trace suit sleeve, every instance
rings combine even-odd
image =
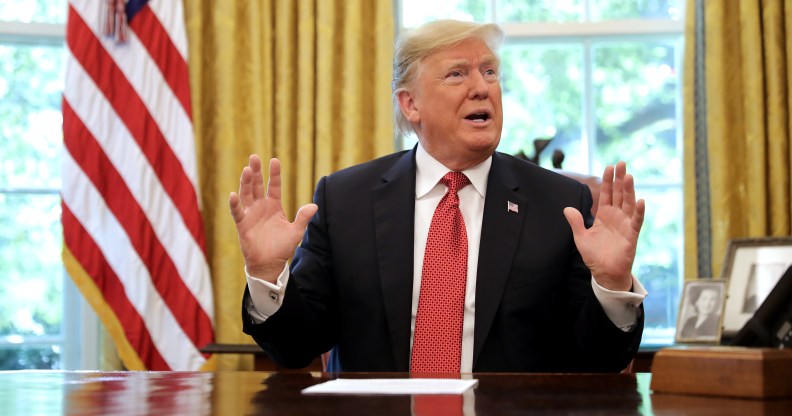
[[[570,279],[570,297],[573,308],[576,312],[576,317],[574,326],[576,347],[578,351],[577,357],[580,361],[576,364],[581,371],[619,371],[625,368],[634,357],[640,343],[644,324],[643,305],[639,306],[637,313],[637,320],[633,329],[626,332],[617,327],[606,314],[593,292],[591,285],[591,273],[585,265],[578,251],[574,248],[572,271],[575,276]],[[585,214],[585,223],[587,228],[592,226],[594,219],[590,212],[592,201],[591,192],[587,186],[582,185],[580,209]],[[582,304],[577,303],[582,299]]]
[[[324,206],[325,177],[319,181],[313,200],[320,208],[308,225],[301,244],[296,251],[290,267],[291,276],[287,284],[284,298],[280,309],[262,323],[254,323],[245,306],[250,300],[249,289],[245,289],[242,306],[243,331],[252,337],[277,364],[286,368],[302,368],[307,366],[318,356],[330,349],[336,342],[335,316],[338,311],[338,297],[334,290],[330,243],[328,239]]]

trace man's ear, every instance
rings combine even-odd
[[[407,120],[412,123],[420,123],[420,115],[414,99],[413,95],[410,91],[404,90],[398,91],[397,97],[400,109]]]

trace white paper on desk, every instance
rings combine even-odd
[[[446,394],[461,395],[467,390],[474,387],[478,384],[478,380],[474,379],[465,380],[459,379],[335,379],[306,388],[302,390],[302,394],[372,394],[395,395],[424,394]]]

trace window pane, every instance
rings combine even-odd
[[[592,75],[594,92],[596,132],[595,172],[601,172],[605,165],[614,163],[619,160],[626,160],[630,162],[629,170],[643,182],[681,182],[681,156],[677,143],[679,124],[677,120],[676,102],[679,85],[679,73],[676,63],[675,43],[651,42],[624,42],[611,44],[598,44],[593,49],[594,70]]]
[[[566,156],[564,166],[585,166],[586,154],[582,142],[582,55],[581,45],[546,44],[536,45],[506,45],[502,51],[502,79],[504,118],[504,129],[499,150],[511,154],[521,152],[530,157],[535,156],[533,141],[538,138],[553,138],[551,144],[540,154],[541,165],[549,166],[553,149],[561,149]]]
[[[59,348],[55,346],[19,346],[7,345],[0,348],[0,370],[40,369],[61,369],[61,353]]]
[[[0,336],[32,337],[46,335],[59,335],[61,331],[62,293],[62,266],[60,258],[62,235],[60,224],[60,197],[56,194],[44,195],[0,194],[0,289]]]
[[[603,20],[632,19],[669,19],[680,20],[683,5],[681,0],[592,0],[592,20],[596,21]]]
[[[633,271],[650,294],[644,301],[646,327],[643,344],[672,343],[674,334],[673,329],[676,324],[679,296],[682,285],[681,273],[682,249],[682,221],[683,199],[682,190],[677,186],[666,188],[640,188],[636,189],[637,197],[645,199],[647,207],[645,219],[639,240]]]
[[[15,187],[59,189],[60,185],[60,176],[58,155],[62,140],[60,104],[63,87],[62,69],[62,58],[63,52],[61,48],[34,46],[0,45],[0,188]]]
[[[403,27],[408,28],[418,26],[423,23],[438,19],[453,19],[467,21],[485,22],[487,15],[487,8],[490,0],[451,0],[437,1],[415,0],[404,0],[401,2],[402,8],[402,22]]]
[[[65,23],[66,19],[67,5],[65,1],[61,0],[0,0],[0,20],[24,22],[49,23]]]
[[[499,22],[571,22],[582,21],[584,16],[583,0],[497,0],[497,17]]]

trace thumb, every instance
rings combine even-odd
[[[298,211],[295,218],[294,224],[299,227],[301,231],[304,231],[308,224],[308,223],[317,211],[318,207],[316,204],[310,203],[309,204],[303,205]]]
[[[571,228],[574,235],[577,235],[585,231],[585,227],[582,215],[576,208],[568,207],[563,210],[563,212]]]

